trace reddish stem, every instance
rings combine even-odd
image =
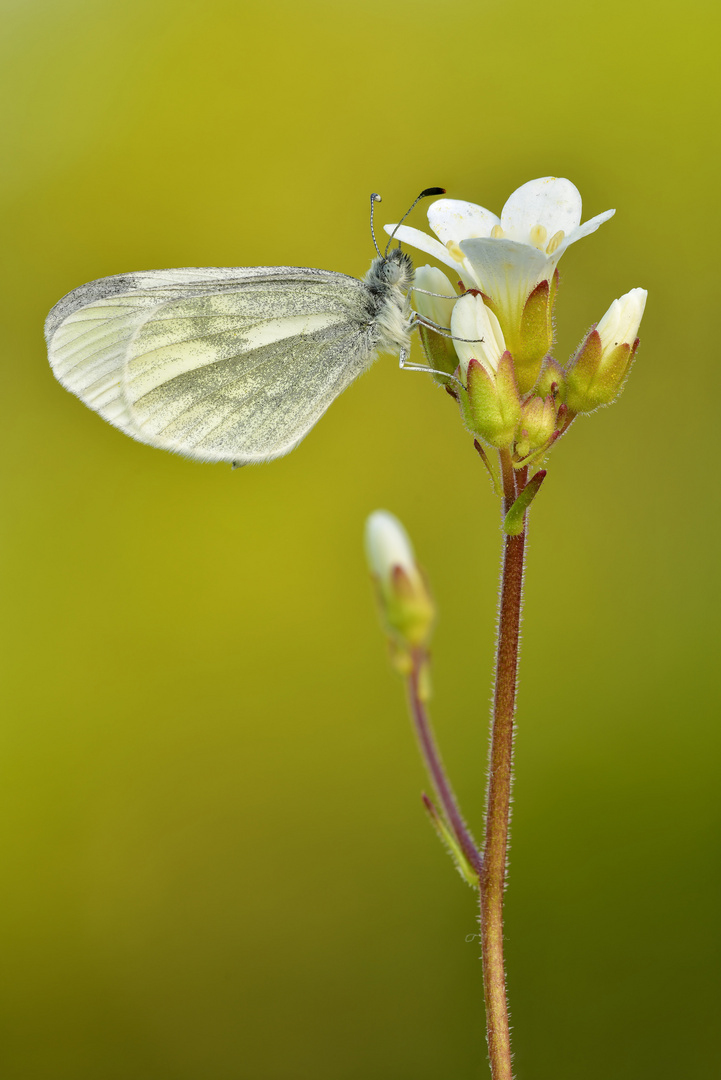
[[[503,905],[510,817],[510,805],[512,785],[512,760],[525,545],[525,530],[519,536],[505,536],[498,630],[493,714],[489,761],[485,839],[480,880],[480,901],[484,988],[488,1048],[493,1080],[512,1080],[512,1066],[503,945]],[[519,470],[515,477],[509,451],[501,451],[501,469],[504,489],[503,514],[508,512],[525,482],[525,470]]]

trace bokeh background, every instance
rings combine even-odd
[[[718,6],[707,2],[501,3],[169,0],[8,0],[2,6],[3,206],[3,646],[1,950],[2,1075],[8,1080],[472,1080],[487,1077],[474,897],[453,871],[423,816],[418,793],[426,784],[405,713],[402,685],[387,664],[360,545],[365,515],[385,506],[407,523],[440,605],[434,660],[434,715],[447,762],[471,822],[480,823],[500,531],[491,490],[449,398],[429,380],[383,359],[338,402],[294,454],[267,466],[240,470],[193,463],[135,443],[100,420],[55,382],[45,362],[42,321],[58,297],[87,280],[126,270],[189,265],[300,264],[363,275],[371,259],[367,195],[383,192],[380,220],[394,220],[427,184],[499,211],[509,193],[532,176],[568,175],[583,192],[585,218],[615,205],[616,218],[564,256],[557,316],[561,360],[616,296],[639,284],[650,290],[638,363],[620,403],[578,423],[559,447],[533,516],[523,649],[507,937],[516,1062],[519,1080],[706,1080],[721,1068],[720,1046],[718,548]]]

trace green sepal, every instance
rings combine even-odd
[[[423,792],[422,800],[432,825],[441,842],[445,845],[456,867],[464,881],[473,888],[478,888],[478,875],[469,862],[459,845],[455,837],[450,830],[429,797]]]
[[[506,515],[503,524],[503,529],[506,534],[513,536],[520,535],[523,531],[525,514],[536,495],[547,474],[545,470],[539,470],[526,484]]]
[[[557,266],[550,282],[549,306],[552,316],[559,285],[559,271]]]
[[[603,350],[600,336],[595,328],[588,335],[578,352],[569,363],[566,373],[566,404],[572,413],[590,412],[600,406],[610,404],[619,394],[627,377],[638,343],[638,338],[632,347],[626,343],[622,343],[611,349]]]
[[[413,578],[399,564],[391,568],[390,581],[385,588],[380,583],[380,589],[384,616],[389,629],[399,637],[404,644],[421,645],[427,643],[435,616],[435,609],[427,583],[419,571]]]
[[[474,439],[474,446],[478,453],[489,475],[494,492],[500,499],[503,495],[501,483],[500,470],[498,463],[487,455],[481,443],[476,439]]]
[[[500,448],[508,448],[512,444],[520,415],[520,398],[516,384],[511,355],[506,351],[501,358],[495,375],[490,374],[482,363],[474,358],[470,359],[466,375],[466,391],[461,393],[461,403],[466,424],[472,433],[479,436],[491,445]]]
[[[566,367],[566,403],[571,411],[575,413],[590,411],[587,405],[589,389],[598,370],[602,355],[602,342],[598,332],[594,326]]]
[[[588,395],[592,408],[602,405],[610,404],[620,393],[631,365],[632,357],[631,347],[627,343],[623,343],[605,354],[601,367],[589,388]]]
[[[539,283],[527,298],[521,318],[517,345],[513,352],[518,385],[521,395],[529,392],[538,379],[540,367],[553,343],[553,334],[551,290],[548,279]]]
[[[391,658],[394,667],[402,674],[407,674],[408,657],[412,648],[426,645],[430,637],[435,616],[435,607],[426,578],[420,568],[416,567],[413,576],[399,565],[394,565],[387,580],[376,574],[371,574],[384,630],[392,643]]]

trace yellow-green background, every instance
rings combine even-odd
[[[564,256],[558,318],[561,360],[616,296],[639,284],[650,290],[638,362],[621,403],[577,424],[557,450],[533,519],[525,619],[507,937],[518,1080],[706,1080],[719,1072],[719,849],[718,464],[718,10],[714,3],[628,2],[294,2],[5,0],[2,57],[3,438],[2,559],[4,577],[1,856],[2,1077],[14,1080],[477,1080],[486,1073],[473,897],[452,870],[422,815],[418,793],[425,784],[397,680],[387,666],[360,547],[364,515],[381,505],[406,521],[442,610],[435,640],[435,717],[448,765],[473,823],[482,811],[490,666],[500,537],[492,494],[450,399],[423,376],[404,373],[387,357],[345,395],[291,457],[256,469],[195,464],[130,441],[62,390],[46,366],[41,323],[56,299],[86,280],[126,270],[188,265],[301,264],[363,275],[373,254],[367,224],[368,193],[382,191],[381,221],[395,220],[424,185],[499,210],[510,191],[537,175],[569,176],[583,192],[585,218],[615,205],[616,218]]]

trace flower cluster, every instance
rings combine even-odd
[[[612,209],[581,224],[581,195],[568,179],[548,177],[529,181],[512,194],[499,217],[484,208],[463,201],[440,199],[429,206],[428,221],[438,240],[412,227],[388,225],[385,230],[455,270],[461,295],[441,270],[426,265],[416,270],[414,294],[424,348],[433,370],[455,376],[453,387],[468,428],[490,445],[510,451],[516,466],[538,461],[578,413],[589,412],[614,400],[622,388],[638,346],[637,334],[647,294],[638,287],[615,301],[597,325],[593,327],[564,368],[550,355],[554,340],[553,309],[558,280],[557,264],[566,249],[614,215]],[[429,324],[446,329],[446,337]]]

